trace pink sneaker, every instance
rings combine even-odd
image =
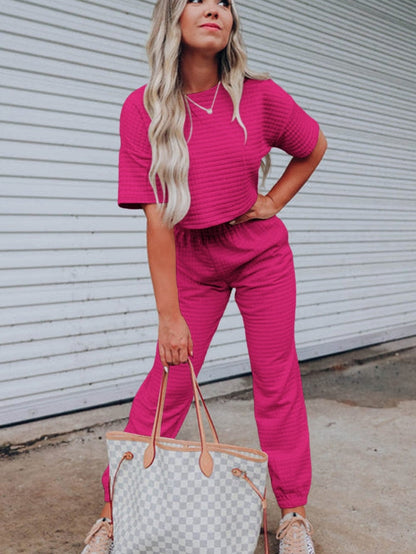
[[[112,527],[111,519],[105,518],[99,518],[89,532],[85,540],[86,545],[81,554],[110,554],[113,550]]]
[[[279,541],[279,554],[315,554],[313,543],[311,536],[313,532],[312,527],[308,520],[297,513],[293,512],[285,515],[281,520],[277,532],[276,537]]]

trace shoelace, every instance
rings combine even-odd
[[[303,517],[298,515],[291,518],[282,523],[277,532],[276,538],[279,540],[285,540],[285,546],[294,554],[303,554],[305,550],[305,542],[301,527],[303,524],[306,534],[312,535],[313,529],[310,523],[306,521]]]
[[[111,522],[107,520],[103,519],[101,519],[94,524],[89,533],[85,539],[85,544],[89,544],[93,537],[103,528],[104,528],[107,533],[108,538],[111,538],[113,533],[112,526]]]

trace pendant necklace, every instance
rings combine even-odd
[[[209,115],[213,113],[213,109],[221,82],[220,80],[217,85],[214,97],[210,107],[209,108],[205,108],[205,107],[200,105],[187,95],[185,95],[185,98],[196,106],[204,111]]]
[[[217,85],[216,90],[211,106],[208,108],[203,107],[190,98],[185,94],[183,95],[185,102],[186,109],[187,109],[190,122],[190,128],[189,135],[187,139],[187,143],[189,143],[191,139],[193,132],[193,124],[192,113],[190,108],[189,101],[193,103],[196,106],[204,111],[209,115],[213,113],[213,109],[218,92],[221,81],[219,81]]]

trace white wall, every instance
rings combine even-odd
[[[116,207],[118,119],[121,104],[130,91],[146,82],[145,43],[153,3],[141,1],[9,1],[2,8],[0,23],[3,50],[0,71],[1,137],[0,332],[0,423],[14,422],[132,397],[150,367],[155,347],[156,319],[146,259],[143,217]],[[415,242],[415,51],[414,47],[416,4],[410,1],[371,0],[346,2],[339,0],[239,2],[252,68],[267,70],[320,122],[331,146],[318,173],[282,215],[290,230],[298,277],[298,311],[297,338],[300,358],[312,357],[416,333]],[[207,380],[249,371],[241,320],[235,306],[231,302],[210,350],[202,378]],[[275,153],[273,172],[275,179],[288,159],[284,154]]]
[[[329,149],[318,173],[282,214],[290,230],[297,270],[298,284],[297,339],[300,357],[305,358],[415,334],[416,289],[415,284],[416,197],[415,178],[416,111],[415,60],[416,6],[415,2],[367,0],[350,2],[319,0],[312,2],[258,2],[254,8],[244,7],[245,29],[258,34],[249,51],[258,68],[270,68],[272,75],[318,119],[329,139]],[[267,26],[257,23],[263,14]]]

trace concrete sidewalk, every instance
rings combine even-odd
[[[310,423],[314,477],[307,514],[315,528],[316,554],[377,554],[384,552],[414,554],[416,537],[413,510],[416,500],[416,337],[371,347],[302,364],[303,381]],[[74,554],[81,551],[83,538],[100,510],[102,498],[100,475],[106,464],[105,431],[123,428],[130,406],[125,404],[57,417],[0,429],[1,461],[1,503],[0,552],[4,554]],[[253,446],[257,445],[250,376],[205,386],[203,390],[222,442]],[[279,511],[269,490],[269,521],[271,553],[277,552],[273,531],[278,525]],[[195,420],[189,416],[181,432],[181,438],[196,438]],[[263,552],[261,537],[255,554]]]

